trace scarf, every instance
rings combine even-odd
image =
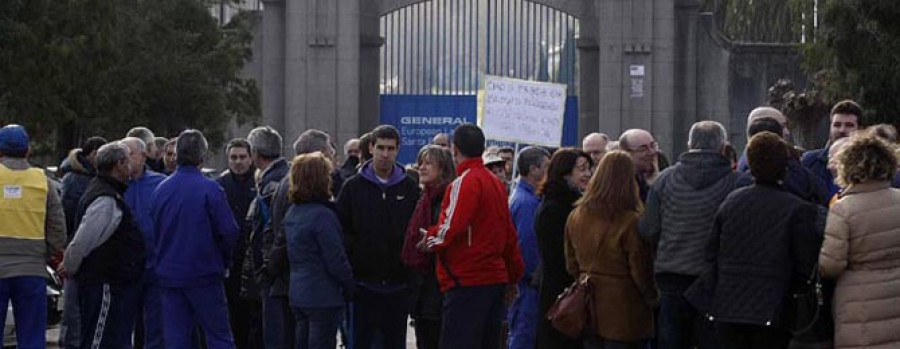
[[[423,194],[420,198],[407,228],[405,239],[401,255],[403,262],[409,267],[417,271],[425,273],[434,268],[433,254],[420,251],[416,246],[423,238],[420,229],[428,229],[432,226],[438,223],[432,218],[434,217],[432,208],[434,200],[442,198],[449,183],[442,183],[425,187]]]

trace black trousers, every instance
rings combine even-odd
[[[722,349],[774,349],[787,348],[791,337],[790,333],[786,330],[763,326],[718,322],[715,326],[716,336]]]
[[[503,300],[506,289],[506,284],[496,284],[492,285],[453,288],[444,294],[442,329],[440,343],[440,349],[494,349],[500,347],[504,305]]]

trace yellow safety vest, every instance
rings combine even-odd
[[[31,240],[45,239],[45,228],[46,206],[48,190],[48,181],[41,169],[31,168],[24,170],[11,170],[0,163],[0,216],[0,238],[7,238]]]

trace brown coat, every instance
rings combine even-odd
[[[571,275],[576,276],[582,273],[590,273],[593,281],[595,312],[597,317],[596,332],[601,338],[619,341],[634,341],[651,337],[654,331],[653,308],[657,305],[658,295],[652,274],[653,268],[650,246],[639,237],[638,228],[639,214],[631,213],[616,218],[613,222],[605,221],[600,217],[581,208],[576,208],[569,217],[566,225],[565,242],[565,251],[567,270]]]
[[[821,273],[827,278],[838,278],[833,301],[835,328],[835,348],[900,348],[900,190],[890,188],[890,182],[872,182],[850,186],[830,210],[826,226],[826,234],[819,260]]]

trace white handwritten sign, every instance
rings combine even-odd
[[[561,143],[566,95],[566,85],[546,83],[487,76],[484,90],[479,102],[478,121],[488,139],[554,147],[559,147]]]

